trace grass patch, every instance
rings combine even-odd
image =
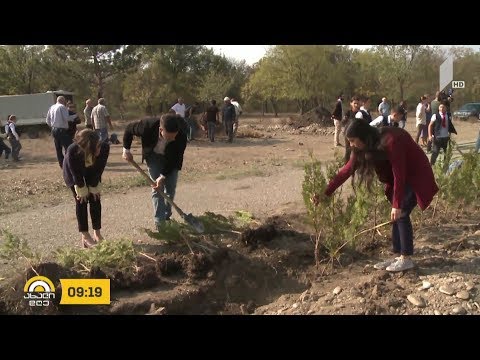
[[[22,240],[17,236],[13,234],[7,230],[0,230],[3,241],[0,246],[0,259],[10,260],[14,260],[18,259],[23,258],[29,261],[35,260],[39,259],[39,255],[32,250],[29,246],[27,240]]]
[[[67,268],[81,272],[88,271],[93,267],[98,267],[102,269],[108,269],[121,270],[126,272],[130,272],[134,270],[133,266],[136,262],[137,254],[132,241],[126,240],[119,240],[117,241],[103,241],[89,249],[62,248],[57,250],[55,256],[57,262]]]
[[[216,180],[235,180],[247,177],[262,177],[270,175],[265,171],[261,169],[256,168],[252,168],[250,169],[243,170],[233,169],[219,172],[215,177]]]

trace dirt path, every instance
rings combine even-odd
[[[200,215],[207,211],[213,212],[225,215],[231,215],[234,210],[246,210],[259,216],[278,212],[282,208],[301,205],[301,187],[303,170],[297,169],[289,171],[288,176],[275,175],[267,177],[259,177],[245,178],[232,181],[216,180],[188,183],[179,180],[175,201],[185,212]],[[7,215],[2,217],[2,226],[21,238],[26,239],[31,247],[47,254],[60,246],[80,246],[73,201],[41,210],[35,209]],[[149,239],[143,230],[145,228],[153,229],[152,207],[149,188],[145,187],[130,190],[125,194],[105,194],[102,203],[102,231],[105,237],[111,239],[128,238],[145,241]],[[180,221],[178,214],[174,217]]]

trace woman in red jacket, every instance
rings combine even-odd
[[[413,230],[410,218],[410,213],[417,204],[423,210],[427,208],[438,190],[430,164],[427,157],[421,148],[415,142],[407,131],[401,128],[389,127],[375,128],[365,122],[357,121],[350,124],[346,131],[346,136],[353,150],[350,158],[347,163],[330,182],[325,192],[328,197],[351,176],[353,176],[352,183],[357,175],[360,183],[365,183],[369,189],[376,173],[380,181],[385,184],[385,193],[392,206],[391,214],[393,253],[400,255],[392,260],[387,260],[375,265],[375,269],[384,269],[395,272],[407,270],[415,266],[410,258],[413,253]]]

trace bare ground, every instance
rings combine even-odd
[[[184,211],[199,215],[207,211],[227,215],[237,210],[248,210],[263,222],[273,222],[276,233],[272,240],[254,247],[248,246],[236,235],[224,236],[219,239],[209,239],[212,252],[199,251],[193,256],[184,245],[173,248],[150,238],[143,229],[152,229],[152,208],[148,186],[142,184],[135,170],[121,159],[121,145],[113,146],[103,181],[108,187],[103,196],[102,232],[107,239],[129,238],[147,248],[156,260],[153,272],[158,274],[149,290],[120,289],[114,295],[114,301],[108,309],[93,308],[92,312],[122,313],[145,313],[326,314],[347,313],[372,314],[439,313],[478,313],[479,294],[477,288],[480,280],[477,260],[480,244],[477,226],[478,217],[459,219],[464,227],[453,224],[445,225],[442,238],[436,236],[438,228],[423,228],[415,234],[419,266],[415,271],[394,275],[373,270],[371,265],[387,252],[389,240],[385,238],[370,255],[352,254],[334,274],[321,277],[313,265],[313,245],[306,226],[301,193],[303,174],[302,165],[312,151],[317,159],[330,160],[334,153],[332,134],[299,134],[301,130],[289,132],[282,129],[289,119],[265,119],[251,118],[244,120],[241,132],[249,136],[236,139],[234,144],[225,143],[223,135],[212,145],[203,137],[188,144],[175,201]],[[16,164],[0,160],[2,184],[8,182],[13,190],[8,192],[3,189],[0,204],[1,227],[24,239],[48,259],[52,251],[61,246],[78,246],[79,238],[71,195],[64,186],[60,169],[56,162],[50,137],[35,140],[22,140],[24,161]],[[468,142],[476,139],[479,124],[459,123],[457,142]],[[161,266],[169,255],[179,264],[177,271],[167,272]],[[425,299],[426,307],[415,307],[406,297],[412,295]],[[198,267],[199,256],[206,265],[200,276],[188,269]],[[453,285],[453,296],[440,293],[440,286]],[[0,269],[0,276],[10,276],[5,263]],[[429,289],[418,290],[424,280],[432,284]],[[467,300],[454,296],[463,290],[468,292]],[[410,121],[406,128],[412,132],[414,124]],[[123,124],[117,123],[119,134]]]

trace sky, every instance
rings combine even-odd
[[[264,56],[270,45],[205,45],[208,47],[213,49],[215,53],[220,55],[224,55],[228,58],[233,58],[239,60],[245,60],[247,64],[252,65]],[[351,47],[363,50],[368,48],[373,45],[348,45]],[[480,50],[480,45],[466,45],[478,51]],[[447,47],[454,46],[452,45],[442,45]],[[462,46],[460,45],[454,45],[457,46]]]

